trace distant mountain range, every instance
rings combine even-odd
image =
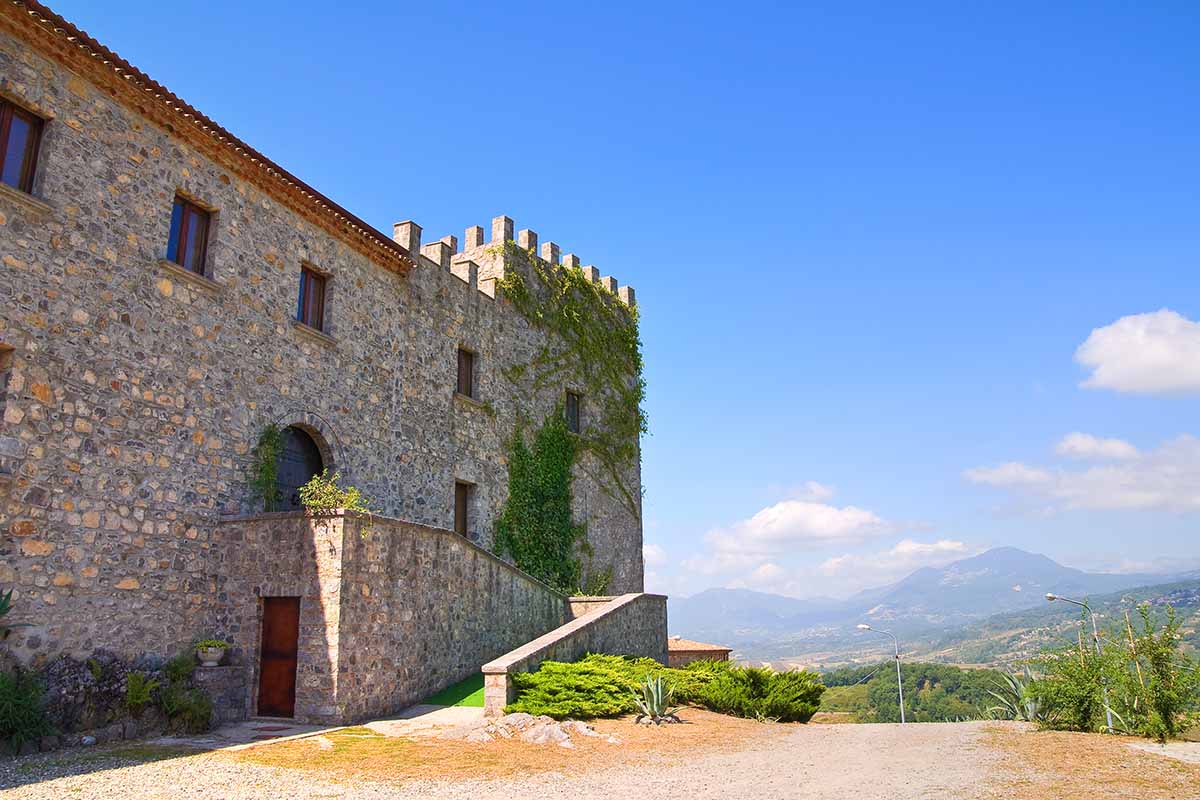
[[[1058,564],[1050,558],[1011,547],[1002,547],[937,568],[921,568],[896,583],[862,592],[844,600],[826,598],[798,599],[741,589],[710,589],[688,598],[670,598],[669,619],[671,634],[728,645],[748,659],[769,660],[804,653],[815,653],[825,660],[835,660],[849,648],[863,647],[864,636],[854,628],[860,621],[879,625],[900,635],[935,642],[970,624],[1000,614],[1045,606],[1047,591],[1072,597],[1105,595],[1127,589],[1200,577],[1194,574],[1173,575],[1091,573]]]

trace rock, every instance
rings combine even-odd
[[[38,752],[38,746],[37,742],[31,741],[26,741],[21,744],[18,755],[23,756],[35,754]]]
[[[564,730],[571,734],[578,734],[587,737],[596,737],[601,736],[596,731],[584,722],[576,720],[568,720],[561,723]]]
[[[40,752],[50,752],[58,749],[59,745],[60,745],[58,737],[53,735],[42,736],[39,745]]]
[[[523,730],[533,723],[534,717],[528,713],[520,712],[516,712],[503,716],[496,721],[496,725],[509,727],[519,731]]]
[[[140,734],[140,726],[137,720],[130,719],[125,721],[123,724],[123,728],[122,735],[124,739],[136,739]]]
[[[541,724],[533,726],[522,733],[520,737],[522,741],[537,744],[559,743],[563,741],[569,741],[569,736],[559,724],[552,721],[548,724]]]
[[[610,734],[604,738],[608,743],[618,745],[622,743],[620,739],[615,736]]]
[[[485,730],[483,729],[478,729],[468,734],[465,738],[465,741],[469,743],[485,743],[494,741],[494,737]]]
[[[557,743],[559,746],[568,749],[574,749],[574,745],[571,740],[568,738],[564,740]]]
[[[97,737],[90,735],[86,735],[80,738],[80,744],[83,746],[89,746],[96,745],[98,742]]]

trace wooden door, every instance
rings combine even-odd
[[[263,597],[263,611],[258,704],[259,716],[294,717],[295,702],[300,602],[299,597]]]

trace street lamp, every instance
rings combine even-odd
[[[899,702],[900,708],[901,724],[905,724],[905,717],[903,691],[900,663],[900,657],[897,638],[890,632],[873,628],[869,625],[861,623],[857,625],[858,630],[870,631],[892,637],[894,645],[898,686],[899,692]]]
[[[1093,637],[1094,647],[1098,658],[1102,658],[1102,654],[1095,614],[1091,609],[1086,600],[1080,601],[1051,593],[1047,593],[1045,597],[1048,602],[1053,602],[1057,600],[1077,605],[1083,608],[1090,618],[1093,630]],[[1106,713],[1107,730],[1111,735],[1113,732],[1113,719],[1108,697],[1106,677],[1101,675],[1102,690]]]

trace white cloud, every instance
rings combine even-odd
[[[1126,316],[1109,325],[1094,329],[1075,354],[1076,361],[1091,370],[1091,374],[1081,385],[1087,388],[1102,388],[1125,392],[1149,394],[1178,394],[1200,392],[1200,324],[1166,308],[1155,312]]]
[[[932,542],[920,542],[910,539],[903,539],[887,551],[864,554],[847,554],[827,559],[817,569],[826,576],[871,576],[873,580],[883,576],[901,577],[917,567],[942,565],[959,559],[970,553],[963,541],[943,539]]]
[[[705,551],[683,561],[682,567],[690,573],[708,576],[738,577],[728,584],[775,591],[787,577],[775,561],[789,554],[832,546],[848,546],[888,532],[893,527],[873,512],[850,505],[840,507],[812,500],[789,498],[765,507],[750,517],[707,533],[704,538]],[[832,489],[816,482],[808,482],[801,491],[811,497],[832,495]]]
[[[668,562],[666,551],[660,546],[656,544],[643,544],[643,559],[646,567],[651,568],[664,566]]]
[[[1136,458],[1140,455],[1136,447],[1125,441],[1114,438],[1099,438],[1093,435],[1076,432],[1067,435],[1058,444],[1055,450],[1059,455],[1082,460],[1126,460]]]
[[[967,470],[964,475],[969,481],[1018,491],[1050,503],[1053,510],[1083,509],[1102,510],[1163,510],[1181,512],[1200,511],[1200,439],[1189,435],[1182,435],[1166,442],[1154,450],[1139,452],[1120,461],[1083,468],[1046,470],[1012,462],[995,467],[984,467]]]
[[[832,543],[855,542],[885,532],[885,522],[873,512],[852,506],[837,507],[827,504],[797,500],[786,500],[762,509],[751,517],[726,528],[711,531],[704,537],[712,552],[712,556],[693,565],[702,571],[715,572],[733,568],[743,568],[766,557],[795,550],[824,546]]]
[[[1030,467],[1018,462],[1009,462],[993,467],[979,467],[966,470],[965,475],[971,482],[1004,487],[1021,486],[1034,486],[1043,484],[1051,480],[1051,475],[1043,470]]]

